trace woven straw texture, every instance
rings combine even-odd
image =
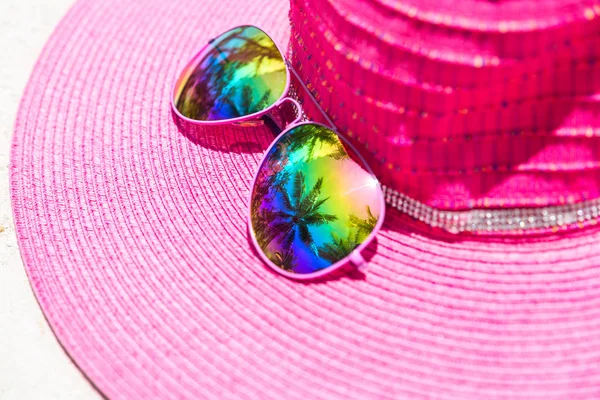
[[[365,275],[350,272],[319,282],[299,283],[282,278],[261,264],[248,239],[246,221],[247,200],[254,171],[273,136],[261,128],[222,128],[181,131],[174,123],[169,104],[170,85],[179,70],[204,42],[232,25],[258,23],[284,45],[289,34],[287,1],[238,1],[82,0],[69,12],[48,43],[32,75],[20,107],[13,142],[10,178],[17,236],[30,281],[45,314],[65,348],[98,389],[111,398],[258,398],[262,399],[479,398],[598,398],[600,394],[600,247],[597,227],[567,234],[524,239],[470,239],[430,231],[391,210],[376,242],[365,253],[371,264]]]
[[[0,400],[40,399],[87,400],[99,398],[92,388],[64,351],[48,325],[31,289],[18,247],[13,221],[9,187],[9,158],[14,125],[20,99],[36,60],[51,33],[74,1],[66,0],[54,0],[50,3],[46,0],[5,0],[0,3],[0,47],[9,56],[0,59],[0,157],[0,325]]]

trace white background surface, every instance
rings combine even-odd
[[[35,62],[43,47],[56,25],[75,0],[0,0],[0,224],[0,399],[34,400],[39,399],[96,399],[100,397],[62,349],[46,322],[30,287],[17,246],[9,198],[8,181],[8,169],[10,141],[19,100]]]

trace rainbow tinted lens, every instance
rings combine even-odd
[[[309,123],[296,126],[280,137],[267,153],[257,175],[251,199],[251,229],[259,247],[269,260],[283,270],[300,275],[314,273],[329,267],[350,255],[353,250],[370,237],[382,214],[382,193],[377,180],[366,168],[361,160],[339,136],[324,126]]]
[[[287,72],[283,57],[275,44],[267,34],[254,26],[242,26],[229,31],[216,38],[189,63],[176,83],[173,95],[173,103],[179,113],[190,119],[201,121],[220,121],[246,116],[262,111],[272,105],[282,96],[287,84]]]

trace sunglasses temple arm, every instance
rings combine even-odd
[[[296,71],[288,60],[286,60],[286,64],[289,69],[295,76],[297,82],[301,85],[305,92],[311,100],[314,106],[318,109],[322,116],[331,129],[336,130],[336,128],[333,122],[321,107],[316,99],[311,92],[306,86]]]

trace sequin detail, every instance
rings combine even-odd
[[[542,233],[546,231],[556,231],[560,229],[579,228],[597,224],[600,207],[600,199],[596,199],[579,203],[559,206],[500,209],[476,209],[461,211],[448,211],[432,208],[389,187],[383,186],[385,200],[388,205],[432,227],[443,229],[451,233],[461,233],[465,232],[483,234],[506,233]]]

